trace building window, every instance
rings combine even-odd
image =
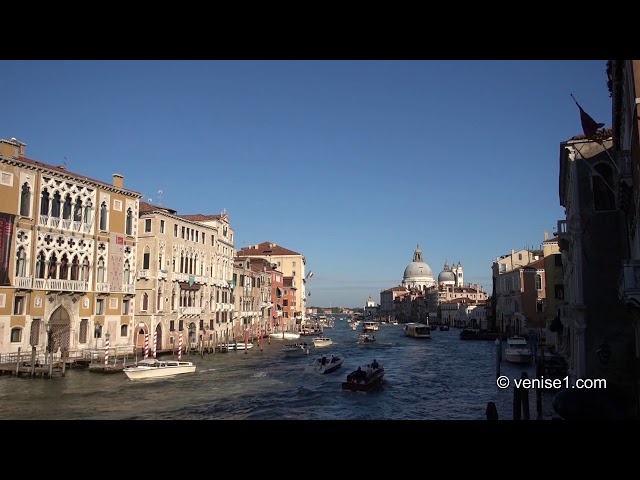
[[[128,299],[124,299],[122,302],[122,314],[125,315],[129,315],[130,313],[129,309],[130,307],[130,300]]]
[[[143,255],[143,269],[145,269],[145,270],[150,268],[150,252],[145,251]]]
[[[541,313],[539,312],[543,312],[543,302],[542,300],[538,300],[536,306],[536,312]]]
[[[542,278],[540,274],[536,274],[535,277],[535,287],[537,291],[542,290]]]
[[[24,217],[30,217],[30,207],[31,189],[29,184],[25,182],[22,186],[21,192],[20,203],[20,215]]]
[[[81,319],[80,323],[79,334],[78,340],[80,344],[86,344],[88,339],[88,324],[89,320],[87,319]]]
[[[105,303],[104,299],[97,299],[96,304],[96,315],[104,315],[105,309]]]
[[[97,282],[100,283],[104,283],[105,273],[105,267],[104,260],[101,256],[98,261],[97,276]]]
[[[94,326],[94,338],[98,339],[101,338],[102,338],[102,325],[98,325],[100,324]]]
[[[22,328],[20,327],[13,327],[11,331],[11,342],[13,343],[17,343],[21,342],[22,332]]]
[[[615,194],[613,188],[614,184],[613,177],[613,171],[606,163],[599,163],[594,166],[594,170],[598,173],[592,176],[593,190],[594,211],[608,211],[616,209]]]
[[[165,233],[165,222],[164,220],[160,220],[160,233],[163,234]]]
[[[16,296],[14,299],[14,307],[13,314],[16,315],[24,315],[25,313],[25,297],[23,296]]]
[[[49,215],[49,199],[50,201],[48,189],[47,191],[46,187],[42,192],[41,195],[41,202],[40,215],[45,216]]]
[[[120,336],[125,338],[128,337],[128,326],[127,324],[123,324],[120,328]]]
[[[106,202],[102,202],[100,209],[100,230],[103,231],[107,231],[108,220],[107,217],[108,212],[107,210],[107,206]]]
[[[558,267],[562,267],[562,258],[561,254],[554,254],[554,266]]]
[[[150,233],[152,230],[152,220],[150,219],[145,219],[145,233]]]
[[[73,258],[72,262],[71,271],[71,280],[79,280],[80,267],[79,260],[77,255],[76,254]]]
[[[178,225],[176,224],[174,224],[174,237],[178,238]]]
[[[91,224],[93,220],[92,205],[91,201],[87,199],[87,202],[84,208],[83,218],[83,222],[86,224]]]
[[[131,276],[130,265],[128,260],[126,260],[124,266],[124,279],[123,281],[125,285],[129,285],[132,283],[131,280]]]
[[[564,285],[562,284],[556,284],[554,287],[555,299],[559,299],[560,300],[564,299]]]
[[[173,332],[174,330],[175,332],[175,320],[171,320],[169,323],[169,330]]]
[[[71,210],[72,200],[70,194],[67,194],[63,205],[63,219],[68,221],[71,217]]]
[[[79,222],[82,220],[82,214],[83,208],[82,201],[80,197],[79,196],[76,200],[74,207],[73,220]]]
[[[128,207],[126,215],[125,233],[128,235],[132,235],[133,217],[132,209]]]
[[[147,292],[144,292],[142,296],[142,310],[144,311],[148,311],[149,297]]]
[[[26,253],[24,247],[19,247],[17,254],[16,265],[16,277],[26,277]]]

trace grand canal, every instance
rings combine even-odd
[[[0,419],[97,420],[141,420],[145,419],[214,420],[476,420],[486,419],[487,402],[495,402],[500,419],[512,419],[513,388],[501,390],[496,386],[495,345],[490,341],[464,341],[459,339],[459,330],[433,331],[431,340],[405,337],[401,325],[381,325],[376,335],[376,345],[365,347],[357,345],[356,338],[360,330],[352,331],[346,321],[336,320],[334,328],[324,330],[325,335],[333,339],[333,346],[312,350],[308,357],[286,358],[280,350],[287,341],[272,340],[247,351],[199,355],[187,357],[197,364],[197,372],[168,379],[132,382],[121,372],[106,375],[75,368],[67,371],[65,376],[51,379],[7,376],[0,377]],[[370,393],[342,391],[341,383],[351,370],[375,359],[386,368],[383,386]],[[340,353],[345,359],[341,369],[332,374],[318,375],[306,367],[319,353]],[[501,362],[501,374],[513,379],[520,377],[523,370],[533,379],[536,366],[521,367]],[[556,417],[552,408],[553,391],[543,391],[541,420]],[[535,392],[530,392],[531,419],[537,419]]]

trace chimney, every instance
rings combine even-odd
[[[124,178],[121,174],[114,173],[113,176],[113,185],[118,188],[123,188]]]
[[[546,229],[544,232],[544,239],[545,241],[549,239],[549,233]]]

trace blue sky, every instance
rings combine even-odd
[[[489,60],[350,60],[52,61],[0,61],[0,89],[3,93],[3,113],[0,117],[0,139],[14,137],[27,144],[27,157],[57,166],[65,161],[69,170],[111,183],[113,172],[124,175],[125,187],[144,194],[144,200],[178,210],[178,214],[214,214],[226,209],[235,230],[236,248],[269,240],[304,255],[314,276],[308,283],[308,305],[362,307],[370,294],[377,303],[380,291],[401,284],[404,269],[411,261],[417,244],[436,278],[446,260],[462,264],[466,282],[478,283],[491,292],[491,265],[497,256],[526,247],[540,248],[546,229],[552,234],[564,213],[558,198],[559,143],[582,132],[578,109],[570,93],[595,120],[611,127],[611,107],[604,60],[529,60],[525,61]]]

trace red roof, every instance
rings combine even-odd
[[[237,252],[238,255],[245,256],[268,255],[302,255],[299,253],[294,251],[280,246],[274,243],[270,242],[263,242],[257,245],[251,245],[247,247],[244,247]]]

